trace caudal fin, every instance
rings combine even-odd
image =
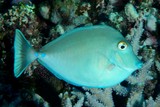
[[[14,75],[17,79],[20,76],[29,65],[31,63],[37,58],[35,52],[36,54],[36,52],[26,39],[20,30],[16,29],[15,33],[14,48]]]

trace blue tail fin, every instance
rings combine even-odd
[[[35,52],[36,54],[36,52],[26,39],[20,30],[16,29],[15,33],[14,48],[14,75],[16,78],[20,76],[29,65],[31,63],[37,58]]]

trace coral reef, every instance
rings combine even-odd
[[[3,8],[7,5],[5,0],[0,0],[0,81],[0,106],[25,107],[25,106],[46,107],[61,107],[59,106],[66,107],[160,107],[160,41],[160,6],[160,1],[148,0],[72,0],[21,0],[13,0],[14,4],[8,1],[9,7]],[[142,60],[144,64],[142,68],[134,72],[132,75],[119,85],[110,88],[98,89],[72,86],[59,80],[52,75],[44,68],[35,62],[28,68],[23,76],[16,80],[13,76],[13,49],[14,33],[15,29],[20,29],[33,46],[37,49],[41,48],[44,45],[69,30],[82,26],[88,26],[95,25],[98,24],[104,24],[109,25],[119,30],[132,45],[134,53]]]

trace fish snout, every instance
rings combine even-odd
[[[137,64],[136,62],[136,66],[138,69],[142,68],[143,64],[140,60]]]

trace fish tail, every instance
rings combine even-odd
[[[14,48],[14,76],[17,78],[21,75],[28,66],[36,59],[37,59],[37,55],[36,55],[37,53],[26,39],[20,30],[16,29],[15,33]]]

